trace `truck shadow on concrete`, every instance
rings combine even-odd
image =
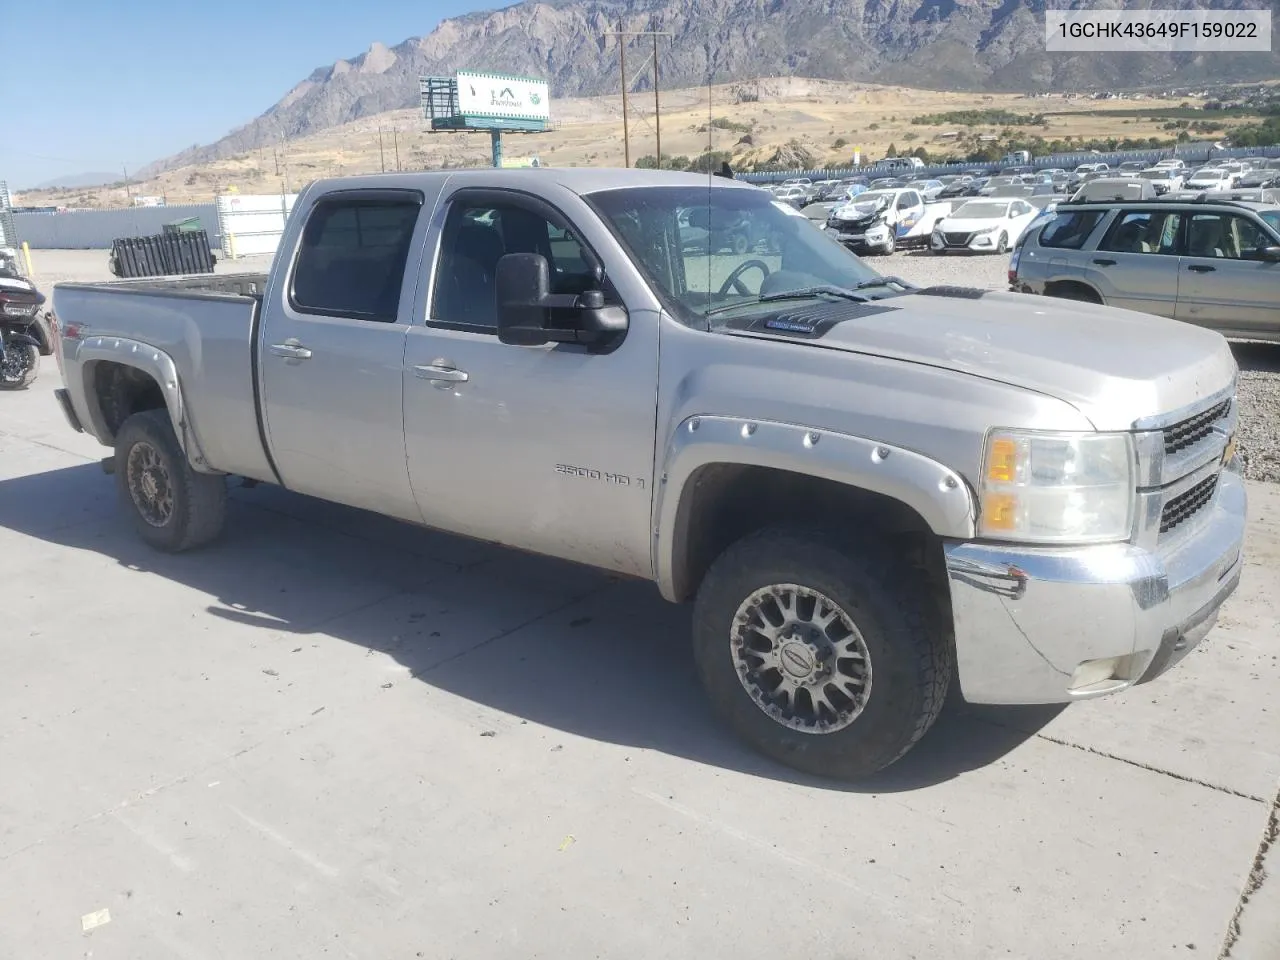
[[[694,675],[689,647],[690,610],[665,603],[651,584],[608,576],[576,565],[476,543],[269,487],[233,488],[226,531],[219,542],[179,556],[155,552],[142,543],[117,505],[115,483],[95,463],[0,481],[0,525],[72,550],[91,551],[137,574],[138,622],[164,643],[195,629],[200,614],[255,628],[255,648],[284,659],[306,637],[314,644],[343,641],[391,656],[419,681],[515,717],[579,736],[649,750],[763,777],[867,793],[906,791],[937,784],[997,761],[1042,729],[1062,708],[979,708],[953,700],[928,736],[905,758],[882,774],[853,786],[806,777],[760,756],[732,736],[712,715]],[[96,616],[95,606],[108,603],[119,612],[120,578],[112,574],[83,589],[86,621]],[[149,600],[156,616],[146,620]]]

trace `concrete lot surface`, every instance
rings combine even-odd
[[[592,957],[1062,958],[1280,955],[1280,877],[1264,877],[1280,772],[1280,487],[1253,484],[1247,573],[1211,638],[1170,674],[1145,688],[1064,709],[950,709],[913,753],[881,776],[852,788],[804,779],[744,749],[709,716],[688,657],[689,611],[664,604],[651,586],[448,537],[266,487],[235,489],[225,538],[208,548],[176,557],[151,552],[133,534],[97,461],[108,451],[66,426],[50,394],[59,378],[49,359],[32,389],[0,397],[0,957],[7,960],[289,957],[427,958]]]

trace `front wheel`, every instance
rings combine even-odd
[[[1008,250],[1008,238],[1006,233],[1001,232],[998,238],[996,250],[997,254],[1005,254]]]
[[[226,485],[224,476],[197,473],[193,470],[174,433],[167,409],[145,411],[130,416],[118,431],[115,443],[114,472],[118,482],[121,500],[131,514],[140,537],[154,548],[167,552],[181,552],[213,540],[221,531],[225,517]]]
[[[0,360],[0,389],[15,390],[27,387],[37,378],[39,371],[39,353],[36,347],[28,344],[5,344],[3,360]]]
[[[882,246],[881,251],[884,255],[892,255],[896,250],[896,238],[894,232],[890,231],[888,238]]]
[[[933,724],[946,699],[953,655],[950,637],[934,600],[911,586],[920,580],[875,550],[852,548],[823,531],[777,528],[759,531],[734,544],[713,564],[697,594],[694,621],[695,662],[714,708],[739,736],[770,757],[806,773],[848,780],[870,775],[903,756]]]

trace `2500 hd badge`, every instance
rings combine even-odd
[[[635,486],[639,489],[643,489],[647,486],[645,479],[586,467],[563,464],[555,464],[555,470],[560,474],[609,483],[621,486]]]

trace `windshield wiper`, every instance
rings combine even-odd
[[[859,284],[853,289],[836,285],[822,284],[802,288],[780,291],[762,295],[758,298],[758,302],[764,303],[790,299],[806,299],[824,295],[860,302],[865,302],[868,298],[858,293],[856,289],[861,289],[863,285]]]

